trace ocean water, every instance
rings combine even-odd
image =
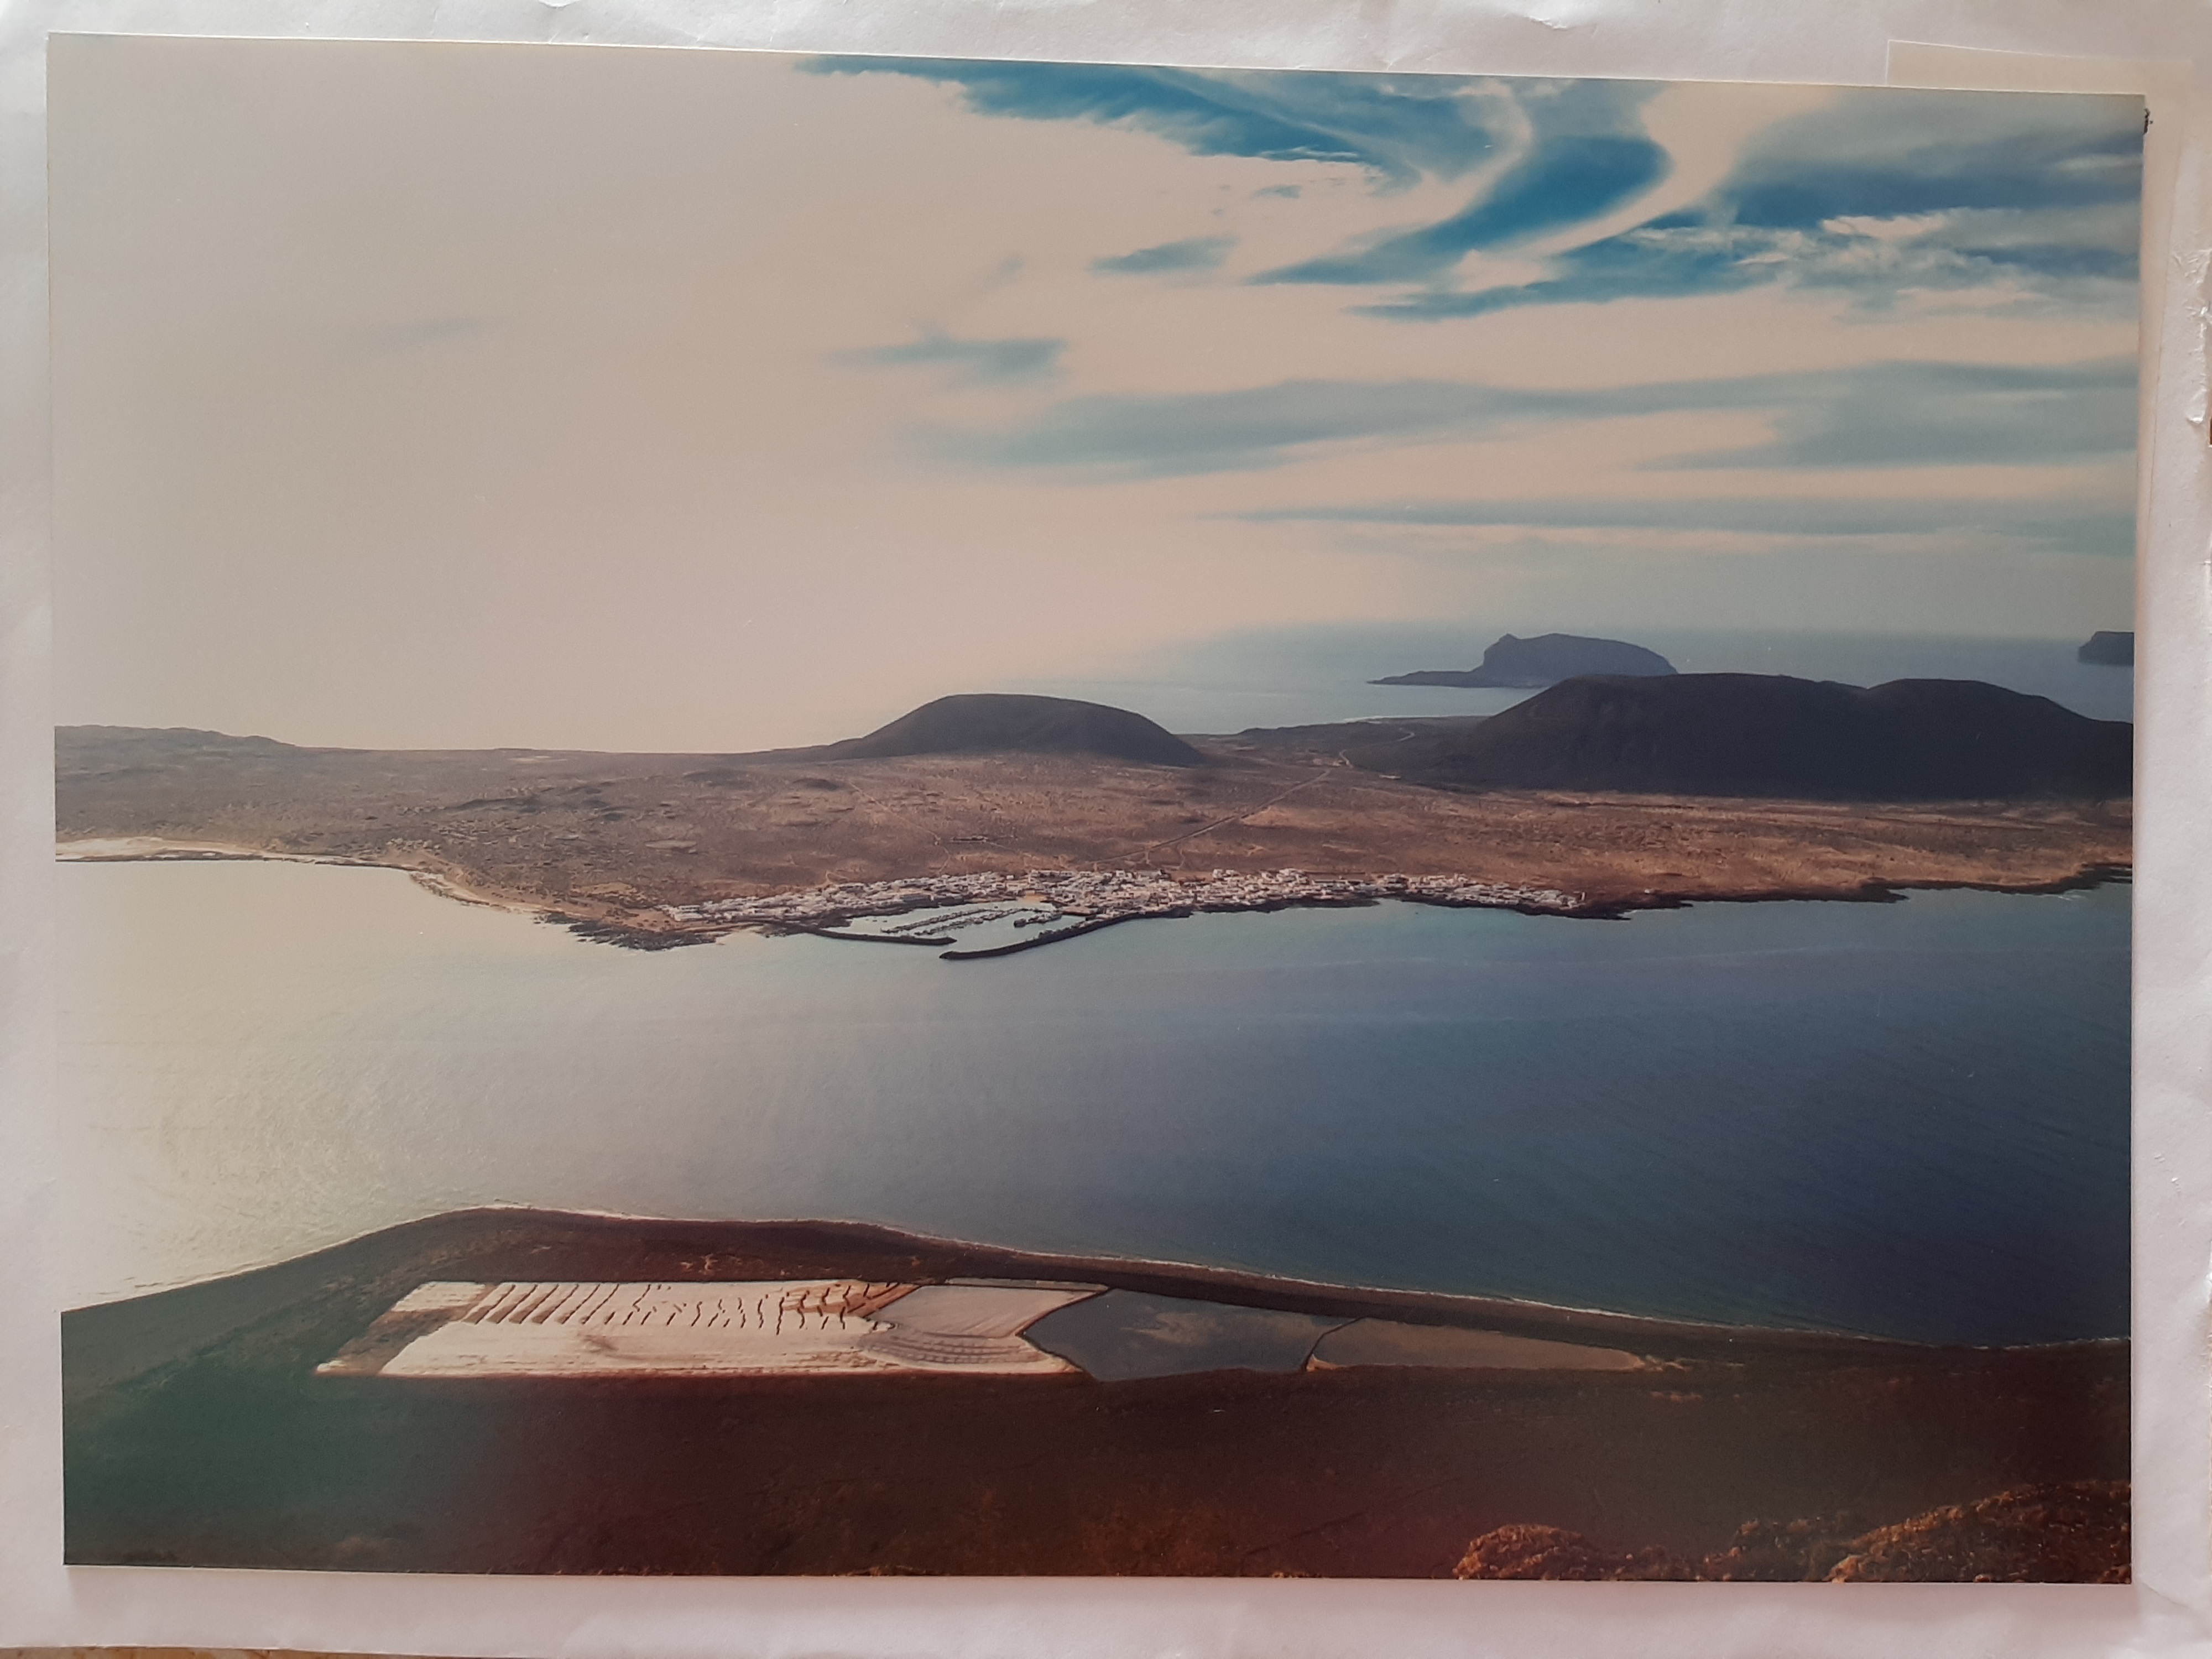
[[[1108,675],[1004,684],[990,689],[1075,697],[1133,709],[1177,732],[1224,733],[1247,729],[1369,718],[1496,714],[1534,694],[1521,690],[1371,685],[1371,679],[1414,670],[1474,668],[1502,627],[1452,624],[1340,626],[1256,633],[1169,649]],[[1559,630],[1627,638],[1662,653],[1681,672],[1754,672],[1871,685],[1905,678],[1978,679],[2051,700],[2094,719],[2131,720],[2133,670],[2080,664],[2075,655],[2080,641],[1918,635],[1571,628]]]
[[[1399,905],[1135,922],[1009,958],[951,964],[926,951],[748,935],[668,953],[625,953],[507,913],[439,899],[395,872],[269,863],[62,865],[59,869],[66,1292],[76,1305],[266,1263],[416,1216],[492,1201],[655,1215],[848,1218],[1012,1246],[1200,1262],[1340,1282],[1507,1295],[1656,1315],[1857,1330],[1939,1341],[2017,1342],[2123,1334],[2128,1327],[2128,888],[2052,896],[1923,892],[1896,903],[1711,904],[1604,922]]]

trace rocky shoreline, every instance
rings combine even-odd
[[[1577,920],[1620,920],[1638,911],[1683,908],[1690,904],[1784,902],[1897,902],[1911,891],[1959,889],[2045,895],[2081,890],[2133,878],[2129,864],[2094,860],[2051,880],[1982,882],[1931,879],[1868,882],[1845,889],[1815,884],[1720,893],[1651,890],[1630,897],[1479,880],[1462,874],[1317,877],[1293,868],[1248,873],[1218,869],[1197,878],[1158,870],[991,872],[822,885],[751,896],[653,907],[650,923],[576,914],[557,903],[474,889],[444,873],[371,857],[304,854],[141,837],[130,840],[62,842],[56,854],[64,862],[276,861],[398,869],[441,896],[522,912],[594,943],[648,952],[707,944],[748,928],[775,936],[802,933],[842,941],[935,948],[945,961],[983,960],[1024,951],[1131,921],[1295,908],[1359,908],[1392,901],[1451,908],[1490,908]],[[915,913],[979,908],[1033,911],[1014,925],[1036,930],[1016,940],[963,949],[951,934],[979,918],[949,918],[945,929],[860,932],[852,924]]]
[[[1354,908],[1392,899],[1454,908],[1505,908],[1525,914],[1576,915],[1588,911],[1586,896],[1546,887],[1487,883],[1464,877],[1391,874],[1370,878],[1319,878],[1288,869],[1251,873],[1218,870],[1194,880],[1158,871],[984,872],[872,883],[848,883],[767,896],[662,908],[682,934],[648,933],[630,940],[602,926],[592,927],[592,937],[653,949],[748,927],[868,942],[951,945],[950,937],[845,932],[846,925],[862,920],[962,907],[1029,908],[1038,914],[1014,923],[1036,929],[1023,939],[984,948],[944,950],[944,960],[976,960],[1017,953],[1133,920],[1297,908]]]
[[[307,750],[206,733],[81,730],[59,736],[56,830],[64,858],[265,857],[400,868],[453,897],[500,906],[621,946],[661,949],[704,942],[740,927],[857,936],[951,934],[961,949],[1051,941],[1137,916],[1401,902],[1500,908],[1590,920],[1707,901],[1881,898],[1940,885],[2040,892],[2130,858],[2130,816],[2124,804],[2057,799],[1857,802],[1432,787],[1355,764],[1364,754],[1395,773],[1462,723],[1447,720],[1308,727],[1195,740],[1207,763],[1168,767],[1075,754],[959,754],[829,758],[815,751],[741,756],[474,751],[439,754]],[[1021,927],[908,927],[863,919],[981,903],[1023,907]]]
[[[1025,938],[981,948],[941,948],[943,961],[983,960],[1022,952],[1131,921],[1302,908],[1354,909],[1393,901],[1451,908],[1488,908],[1582,920],[1620,920],[1637,911],[1683,908],[1694,902],[1826,902],[1886,903],[1901,902],[1909,891],[1983,886],[1979,884],[1948,882],[1875,883],[1845,891],[1813,888],[1727,895],[1650,892],[1632,900],[1598,898],[1551,888],[1480,882],[1464,876],[1316,877],[1288,869],[1253,873],[1218,871],[1194,881],[1158,871],[991,872],[830,885],[765,896],[661,908],[676,930],[645,929],[551,914],[544,918],[589,939],[631,949],[659,950],[708,942],[745,927],[863,943],[954,947],[948,933],[850,932],[854,922],[915,913],[971,907],[1040,907],[1048,913],[1015,922],[1037,930]],[[2099,862],[2054,880],[1984,889],[2048,896],[2132,880],[2131,866]]]

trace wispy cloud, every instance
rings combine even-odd
[[[1395,185],[1408,185],[1424,176],[1455,178],[1486,158],[1497,141],[1496,100],[1468,94],[1471,83],[1455,77],[1316,72],[1208,71],[1144,66],[829,56],[806,61],[808,72],[823,75],[893,74],[958,86],[968,107],[979,114],[1033,120],[1077,120],[1148,131],[1200,155],[1353,163]]]
[[[1495,426],[1548,403],[1543,394],[1506,394],[1480,386],[1439,381],[1356,382],[1305,380],[1229,392],[1167,396],[1095,396],[1064,400],[1010,431],[938,434],[937,447],[956,457],[992,465],[1024,468],[1065,468],[1142,477],[1261,469],[1281,465],[1308,447],[1351,440],[1408,436]]]
[[[1409,293],[1364,307],[1369,315],[1415,320],[1478,315],[1521,306],[1725,292],[1776,283],[1850,291],[1873,306],[1913,289],[1953,290],[1996,285],[2056,296],[2127,298],[2136,271],[2142,106],[2135,98],[1942,95],[1862,90],[1842,94],[1833,106],[1762,134],[1728,179],[1701,203],[1555,257],[1550,274],[1533,282],[1461,291],[1444,287]]]
[[[1263,271],[1249,281],[1396,289],[1356,309],[1403,322],[1475,316],[1518,307],[1717,293],[1778,283],[1842,290],[1875,307],[1906,290],[1999,289],[2063,303],[2124,304],[2135,272],[2142,104],[2133,97],[1854,89],[1758,131],[1720,183],[1700,198],[1607,235],[1598,230],[1662,183],[1672,161],[1641,121],[1659,83],[1233,71],[904,58],[823,58],[804,66],[816,75],[900,75],[957,87],[967,108],[984,117],[1084,122],[1146,131],[1200,155],[1357,165],[1384,189],[1474,179],[1471,198],[1445,217],[1365,235]],[[1463,270],[1468,255],[1536,240],[1551,248],[1544,276],[1500,283]],[[1103,275],[1147,268],[1108,259],[1093,267]],[[1574,246],[1572,230],[1587,223],[1600,239]]]
[[[1496,246],[1600,216],[1650,187],[1668,173],[1668,154],[1644,133],[1636,112],[1662,88],[1632,82],[1480,81],[1455,77],[1190,70],[1135,66],[996,63],[925,59],[824,58],[805,65],[814,74],[896,73],[959,86],[968,108],[982,115],[1036,120],[1078,120],[1146,131],[1200,154],[1358,165],[1386,189],[1458,178],[1488,166],[1493,173],[1457,212],[1425,227],[1376,237],[1255,277],[1265,283],[1377,283],[1428,279],[1476,249]],[[1102,273],[1141,269],[1099,261]],[[1296,197],[1296,185],[1260,192]]]
[[[1668,154],[1642,132],[1636,111],[1658,90],[1650,84],[1584,82],[1554,87],[1540,84],[1523,92],[1519,103],[1530,131],[1523,153],[1460,211],[1433,224],[1375,240],[1357,249],[1303,262],[1255,276],[1255,283],[1367,284],[1419,281],[1448,270],[1470,252],[1498,246],[1595,218],[1650,189],[1667,174]]]
[[[1091,263],[1090,270],[1099,274],[1164,274],[1206,270],[1218,268],[1237,240],[1229,235],[1183,239],[1134,251],[1127,254],[1098,258]]]
[[[917,340],[903,343],[858,349],[836,353],[834,361],[853,367],[945,367],[957,371],[957,378],[966,384],[1014,383],[1044,380],[1054,372],[1068,342],[1048,337],[963,340],[937,330],[928,330]]]
[[[1665,464],[1674,468],[1862,468],[1948,465],[2044,463],[2132,451],[2136,441],[2137,377],[2132,359],[2057,368],[1903,363],[1876,364],[1824,377],[1800,377],[1793,396],[1775,404],[1773,439],[1749,447],[1692,454]]]
[[[935,446],[952,456],[984,465],[1143,477],[1273,468],[1333,444],[1475,436],[1521,425],[1687,411],[1738,410],[1773,414],[1774,439],[1746,449],[1676,459],[1671,467],[1850,467],[2048,463],[2130,451],[2134,447],[2136,364],[2128,358],[2047,368],[1887,363],[1818,372],[1659,383],[1607,389],[1541,390],[1430,380],[1382,381],[1300,380],[1224,392],[1165,396],[1097,396],[1063,399],[1013,429],[933,434]]]
[[[1818,225],[1840,215],[1897,216],[1966,209],[2049,209],[2134,199],[2138,191],[2143,126],[2142,100],[2130,96],[1942,94],[1863,88],[1844,94],[1834,105],[1773,128],[1747,152],[1719,193],[1742,223],[1779,227]]]
[[[1237,515],[1251,522],[1329,522],[1431,527],[1507,527],[1714,532],[1810,538],[1856,538],[1967,532],[2006,535],[2088,554],[2126,557],[2134,554],[2133,511],[2094,502],[2012,498],[1710,498],[1668,499],[1444,501],[1280,507]]]

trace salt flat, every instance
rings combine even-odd
[[[986,1283],[927,1285],[839,1279],[675,1283],[430,1281],[405,1296],[362,1338],[319,1368],[319,1374],[429,1378],[583,1376],[789,1376],[927,1370],[1003,1376],[1073,1372],[1079,1368],[1026,1342],[1019,1333],[1039,1317],[1097,1293],[1098,1286]]]

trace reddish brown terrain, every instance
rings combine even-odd
[[[1203,765],[1143,764],[1090,755],[1016,752],[838,758],[817,751],[682,755],[538,751],[378,751],[303,748],[198,732],[70,727],[58,734],[57,822],[62,843],[119,838],[379,864],[423,872],[491,901],[644,931],[678,927],[659,907],[856,882],[1038,868],[1252,872],[1295,867],[1313,875],[1437,874],[1561,890],[1600,909],[1704,898],[1857,896],[1901,886],[1960,884],[2020,890],[2055,887],[2131,861],[2128,802],[2054,799],[1890,803],[1432,787],[1380,771],[1396,732],[1411,744],[1431,738],[1437,722],[1374,723],[1194,738]]]
[[[1499,1528],[1474,1540],[1455,1571],[1461,1579],[1717,1582],[2130,1583],[2131,1492],[2125,1481],[2076,1480],[2027,1486],[1966,1504],[1947,1504],[1897,1523],[1871,1528],[1848,1515],[1745,1523],[1728,1548],[1694,1561],[1658,1546],[1630,1551],[1606,1547],[1564,1528],[1523,1524]]]

